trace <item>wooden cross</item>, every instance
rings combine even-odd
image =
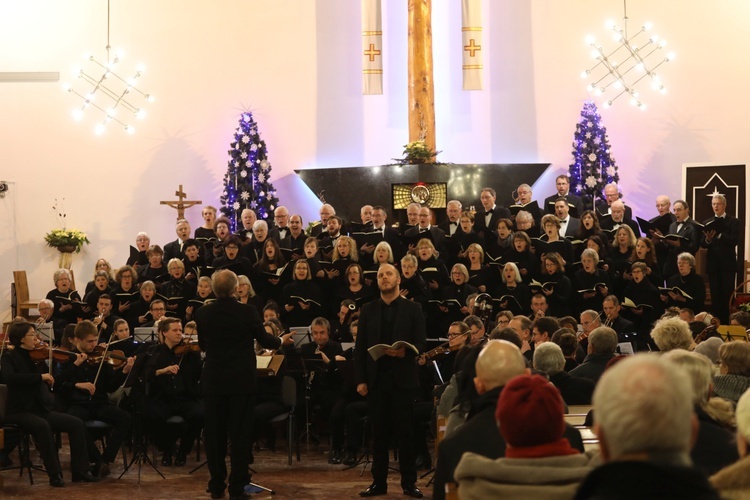
[[[202,201],[183,201],[187,194],[183,192],[183,186],[179,184],[179,187],[175,194],[178,198],[178,201],[160,201],[160,205],[167,205],[177,210],[177,220],[184,219],[184,213],[185,209],[193,206],[202,204]]]
[[[409,119],[409,142],[423,140],[430,151],[436,151],[434,95],[431,20],[431,0],[409,0],[408,5],[408,87]],[[435,159],[433,156],[427,163],[434,163]]]

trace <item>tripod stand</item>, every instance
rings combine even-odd
[[[152,468],[164,479],[166,478],[157,468],[149,457],[148,452],[148,440],[143,431],[143,418],[142,409],[138,408],[134,414],[133,429],[133,456],[130,462],[118,478],[119,480],[136,462],[138,467],[138,482],[140,485],[141,472],[142,464],[148,464]]]
[[[143,418],[145,402],[149,392],[149,383],[143,381],[141,376],[147,360],[153,355],[150,349],[145,352],[138,354],[132,368],[124,385],[131,388],[131,396],[135,401],[133,405],[133,424],[132,428],[133,448],[133,456],[130,462],[125,468],[118,479],[122,477],[133,465],[137,463],[138,469],[138,482],[140,485],[141,469],[144,463],[150,465],[164,480],[165,477],[154,464],[148,455],[148,440],[143,430]],[[143,386],[143,391],[138,390]]]

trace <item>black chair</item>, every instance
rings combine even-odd
[[[102,444],[102,451],[107,448],[107,438],[113,429],[113,426],[106,422],[97,420],[90,420],[83,423],[94,440],[99,440]],[[121,450],[123,458],[123,465],[127,466],[127,460],[125,447],[126,447],[124,442],[121,447]]]
[[[0,384],[0,424],[2,424],[4,435],[4,445],[2,450],[7,452],[11,451],[14,445],[18,446],[19,465],[14,466],[0,467],[0,471],[15,470],[19,470],[19,477],[23,475],[24,468],[28,470],[30,484],[34,485],[32,470],[33,469],[46,473],[44,467],[31,463],[30,452],[31,436],[17,425],[5,423],[7,405],[8,389],[6,384]]]
[[[288,451],[288,465],[292,466],[292,447],[296,445],[297,462],[301,460],[300,453],[299,441],[295,435],[294,426],[294,417],[296,406],[296,401],[297,397],[296,390],[296,383],[293,377],[284,376],[282,380],[282,398],[283,404],[288,408],[285,412],[278,415],[269,421],[273,423],[288,420],[287,429]]]

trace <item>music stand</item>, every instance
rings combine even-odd
[[[143,430],[143,414],[145,410],[145,404],[149,391],[149,383],[144,381],[142,376],[147,360],[152,356],[151,352],[145,351],[136,355],[133,366],[124,384],[125,388],[131,388],[131,395],[133,391],[132,388],[138,384],[143,384],[144,391],[139,400],[133,406],[133,421],[132,428],[133,456],[130,462],[125,468],[118,478],[119,480],[129,470],[134,463],[137,463],[138,469],[138,483],[140,483],[142,463],[150,465],[163,479],[167,478],[160,472],[148,455],[148,440]]]
[[[55,341],[53,326],[52,322],[47,322],[39,326],[35,327],[38,337],[49,345],[53,345]]]
[[[140,343],[145,343],[149,342],[153,343],[157,341],[156,331],[155,327],[136,327],[133,331],[133,336],[135,340]]]

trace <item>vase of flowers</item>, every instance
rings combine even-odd
[[[72,253],[79,253],[84,244],[91,244],[85,232],[75,229],[66,229],[65,224],[66,215],[60,201],[56,200],[53,208],[57,213],[63,229],[54,229],[50,231],[44,236],[47,246],[57,249],[60,253],[59,267],[69,269],[72,262]]]
[[[85,233],[76,229],[53,229],[44,236],[48,246],[56,249],[62,253],[79,253],[84,244],[91,244]]]

